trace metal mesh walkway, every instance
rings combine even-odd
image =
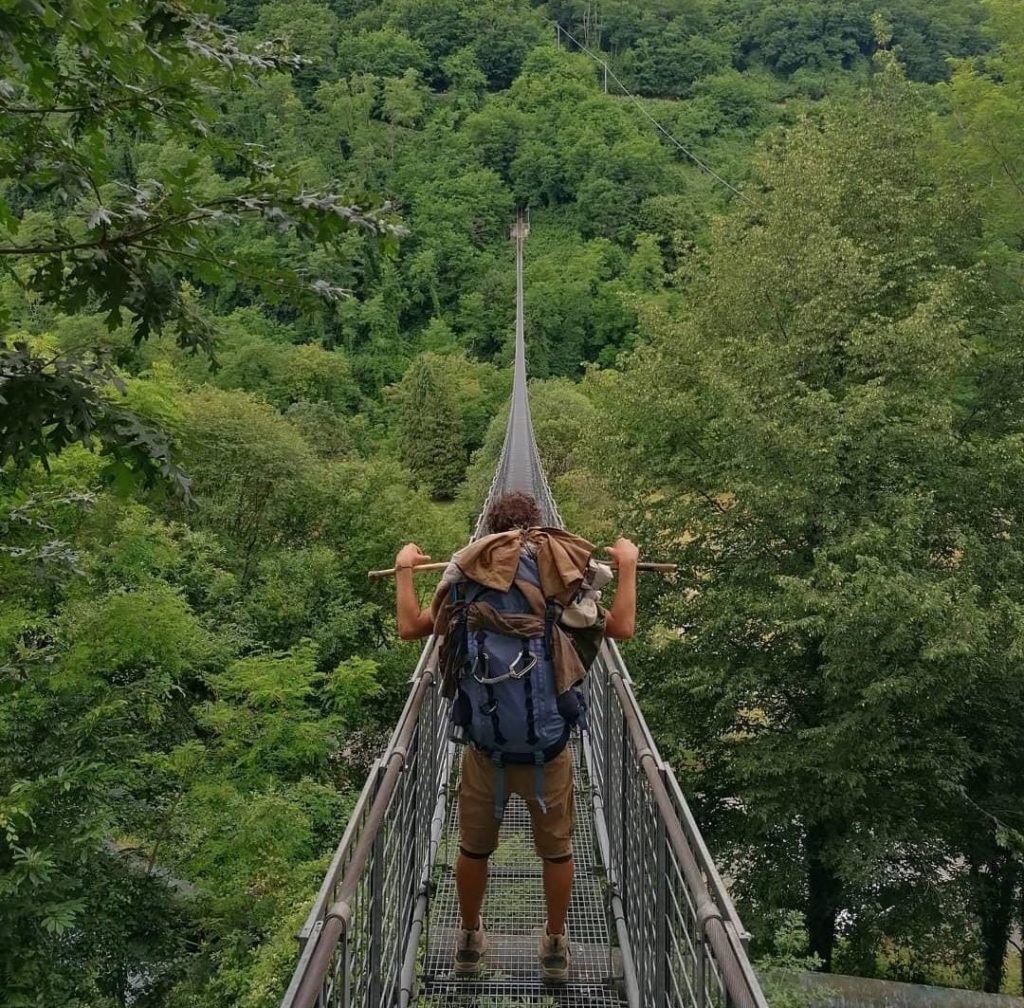
[[[488,497],[476,526],[474,537],[486,534],[485,519],[487,507],[494,495],[511,491],[521,491],[530,494],[538,503],[544,524],[560,528],[562,521],[546,477],[535,438],[528,398],[525,338],[523,245],[530,229],[526,219],[521,214],[510,234],[516,244],[516,278],[517,300],[514,349],[513,384],[509,417],[502,449]]]
[[[532,1006],[575,1008],[623,1004],[616,984],[605,904],[605,884],[595,840],[589,782],[579,746],[574,746],[576,824],[573,841],[576,876],[567,923],[573,951],[573,971],[569,985],[558,987],[541,983],[537,977],[536,944],[545,916],[541,879],[541,864],[532,847],[527,805],[516,795],[510,798],[498,848],[491,859],[489,880],[483,915],[489,939],[488,970],[483,977],[469,980],[452,976],[452,953],[459,917],[454,882],[454,861],[458,848],[457,815],[454,806],[450,811],[434,877],[435,890],[431,910],[419,1005],[423,1008],[506,1008]]]

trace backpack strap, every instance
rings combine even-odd
[[[532,670],[536,663],[535,656],[529,656],[532,660],[532,664],[529,668],[525,677],[524,689],[525,699],[525,708],[527,720],[527,744],[532,747],[537,745],[537,740],[533,692],[533,683]],[[528,644],[524,640],[524,654],[527,653]]]
[[[539,587],[522,579],[516,578],[514,583],[527,601],[531,608],[534,615],[544,619],[544,651],[546,661],[552,661],[554,652],[553,639],[554,627],[560,619],[565,607],[553,597],[545,597]]]
[[[500,722],[498,714],[498,703],[494,688],[494,683],[502,681],[502,677],[492,680],[475,676],[480,683],[485,687],[487,698],[486,702],[481,709],[482,713],[490,717],[495,741],[498,746],[504,745],[506,740],[500,728]],[[476,640],[478,652],[477,662],[483,655],[486,669],[486,653],[484,647],[486,639],[486,635],[483,631],[479,631],[476,636]]]
[[[462,666],[464,675],[469,671],[468,648],[468,638],[465,582],[454,582],[450,585],[449,597],[456,625],[456,631],[459,636],[459,645],[463,659]]]
[[[553,661],[554,649],[553,638],[554,628],[561,618],[564,607],[554,598],[546,599],[544,634],[545,657],[549,661]]]

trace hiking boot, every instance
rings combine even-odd
[[[470,930],[460,929],[457,934],[455,950],[454,971],[456,975],[465,976],[477,975],[485,969],[483,957],[487,949],[487,938],[481,916],[477,930]]]
[[[568,980],[571,961],[571,953],[566,929],[564,933],[559,935],[550,935],[546,928],[540,939],[538,947],[538,956],[542,981],[550,983],[563,983]]]

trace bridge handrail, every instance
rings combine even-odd
[[[608,649],[614,673],[624,686],[622,701],[634,714],[638,731],[644,740],[644,746],[651,751],[659,765],[666,773],[666,783],[671,801],[688,842],[694,851],[706,883],[712,895],[724,911],[727,919],[733,923],[746,945],[750,934],[744,929],[727,888],[719,873],[673,770],[662,758],[648,726],[640,710],[633,687],[633,680],[614,641],[608,641]]]
[[[746,933],[725,886],[706,847],[671,768],[663,760],[641,714],[627,670],[614,643],[608,642],[591,672],[588,752],[598,830],[619,936],[633,971],[627,996],[632,1004],[677,1006],[725,1004],[739,1008],[768,1008],[764,996],[745,950]]]
[[[445,701],[439,697],[435,671],[429,666],[436,653],[436,640],[432,637],[424,648],[412,678],[409,696],[383,756],[375,761],[309,915],[299,934],[300,958],[280,1008],[309,1008],[316,1004],[351,1004],[352,985],[361,984],[369,995],[366,1004],[390,1004],[401,983],[408,932],[419,893],[420,873],[424,864],[430,864],[438,841],[435,808],[444,799],[449,767]],[[386,944],[396,967],[386,982],[380,962]],[[412,761],[429,760],[428,774],[419,775]],[[395,844],[404,845],[405,858],[393,856]],[[399,795],[403,778],[413,781],[404,790],[411,793]],[[415,815],[394,815],[397,806]],[[401,838],[389,848],[387,843],[397,832]],[[336,984],[341,986],[342,997],[334,997]],[[389,886],[390,877],[397,877],[400,884]],[[360,948],[349,949],[353,937]],[[389,825],[389,816],[403,821]]]

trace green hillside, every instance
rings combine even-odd
[[[1005,953],[1024,922],[1024,65],[1024,9],[1012,0],[674,0],[528,3],[491,0],[196,0],[0,1],[0,904],[0,1005],[12,1008],[268,1008],[278,1003],[294,961],[294,937],[369,768],[400,711],[417,649],[396,639],[390,587],[366,582],[409,539],[440,560],[466,541],[494,469],[509,395],[515,280],[507,232],[518,206],[530,208],[525,318],[535,430],[566,523],[602,545],[626,532],[649,557],[680,564],[675,580],[644,581],[639,635],[626,652],[647,717],[728,877],[761,963],[804,961],[838,972],[1021,994],[1021,957]]]

